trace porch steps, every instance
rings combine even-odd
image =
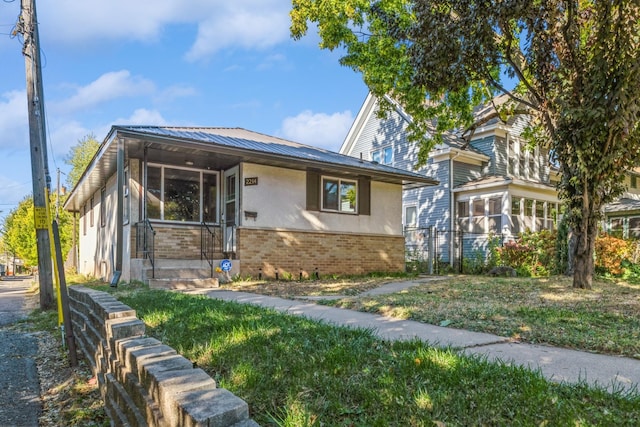
[[[160,289],[183,290],[219,287],[219,281],[217,277],[211,277],[211,268],[206,261],[196,260],[168,259],[157,259],[154,274],[150,266],[144,267],[143,274],[150,288]]]

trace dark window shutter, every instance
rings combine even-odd
[[[306,205],[307,210],[312,211],[320,211],[320,206],[319,202],[320,200],[320,176],[317,172],[313,171],[307,171],[306,199]]]
[[[359,215],[371,215],[371,182],[369,178],[360,178],[358,181],[358,199]]]

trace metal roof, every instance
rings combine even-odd
[[[115,173],[117,148],[117,139],[123,139],[127,158],[142,158],[145,147],[150,153],[149,162],[183,165],[187,158],[197,168],[225,169],[241,162],[248,162],[300,170],[315,169],[328,173],[339,173],[355,176],[369,176],[372,180],[398,184],[408,188],[430,185],[435,185],[439,182],[418,173],[358,159],[353,157],[240,128],[204,127],[126,126],[113,126],[110,132],[70,195],[65,205],[66,209],[75,211]]]

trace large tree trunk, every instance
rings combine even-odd
[[[598,229],[596,216],[592,215],[585,215],[580,222],[579,226],[573,230],[574,245],[573,246],[573,288],[591,289],[593,280],[595,262],[594,261],[595,245]]]

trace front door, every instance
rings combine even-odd
[[[238,176],[239,168],[236,166],[224,172],[224,191],[222,211],[223,218],[222,222],[223,232],[223,250],[229,257],[236,252],[236,227],[239,221],[239,216],[238,212],[239,204],[239,185]]]

